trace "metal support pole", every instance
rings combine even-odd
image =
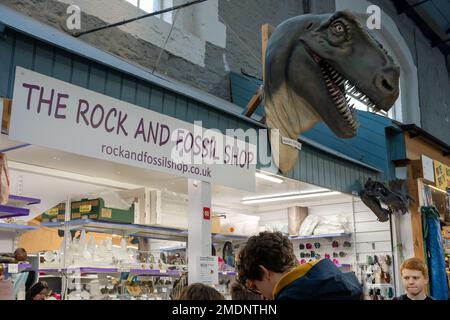
[[[63,262],[62,267],[60,263],[60,269],[62,270],[66,270],[67,266],[67,260],[66,260],[68,249],[68,244],[69,236],[71,236],[69,226],[67,222],[70,221],[71,207],[71,200],[69,196],[68,195],[66,202],[65,210],[64,231],[64,243]],[[63,272],[62,275],[62,288],[61,292],[62,296],[62,300],[66,300],[67,299],[68,281],[67,272]]]
[[[353,232],[353,236],[352,234],[353,242],[353,249],[355,257],[355,260],[356,262],[353,269],[356,275],[358,274],[359,259],[359,255],[357,251],[356,244],[356,231],[355,204],[355,193],[354,191],[351,200],[352,198],[352,212]]]

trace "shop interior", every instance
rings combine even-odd
[[[439,216],[441,231],[444,253],[445,264],[447,276],[447,280],[450,288],[450,266],[449,262],[450,258],[450,188],[445,191],[432,185],[432,184],[425,181],[421,181],[422,196],[421,200],[424,206],[434,206],[438,212]]]
[[[24,299],[27,277],[48,282],[55,299],[88,300],[92,299],[129,300],[160,300],[171,299],[175,282],[187,271],[187,207],[188,201],[187,178],[142,169],[35,146],[26,146],[1,136],[1,149],[6,151],[10,174],[10,202],[5,206],[19,208],[28,215],[11,217],[10,211],[2,214],[0,221],[0,252],[12,252],[17,248],[26,248],[28,259],[16,266],[7,264],[6,276],[12,278],[16,299]],[[218,256],[216,288],[228,298],[230,285],[235,276],[235,257],[241,245],[252,235],[264,230],[280,231],[290,236],[299,264],[318,259],[328,258],[345,272],[354,272],[363,284],[366,299],[391,299],[398,289],[394,276],[395,264],[393,252],[394,248],[390,224],[378,222],[376,216],[360,201],[359,197],[288,179],[258,170],[256,174],[256,190],[252,193],[212,184],[211,198],[212,256]],[[70,202],[71,211],[65,208]],[[13,201],[14,196],[22,201]]]

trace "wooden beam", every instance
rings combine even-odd
[[[265,71],[265,62],[267,45],[270,38],[272,34],[275,29],[275,27],[269,24],[264,24],[261,26],[262,42],[262,65],[263,77],[263,81],[264,83]]]
[[[265,60],[267,45],[270,37],[275,29],[276,28],[269,24],[264,24],[261,26],[262,48],[262,66],[263,82],[264,84],[265,66]],[[257,91],[247,105],[245,110],[244,115],[248,117],[251,117],[260,103],[262,102],[263,98],[263,84]]]
[[[418,183],[417,179],[421,176],[422,169],[422,165],[420,160],[411,161],[411,163],[408,167],[408,177],[407,182],[409,195],[412,197],[413,201],[410,201],[410,207],[412,231],[413,242],[414,252],[414,256],[419,259],[426,263],[424,252],[423,234],[421,212],[420,213],[419,193],[420,191],[418,187]]]
[[[254,113],[256,109],[262,101],[263,94],[263,90],[262,87],[260,87],[247,105],[244,115],[248,117],[251,117],[253,113]]]
[[[393,161],[395,166],[396,167],[400,167],[407,166],[410,162],[410,160],[408,159],[398,159],[400,160],[395,160]]]
[[[10,123],[11,111],[12,100],[7,99],[3,98],[0,98],[3,102],[3,106],[2,123],[1,132],[5,134],[7,134],[9,130]]]

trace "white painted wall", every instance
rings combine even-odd
[[[401,100],[401,104],[396,103],[395,110],[396,120],[409,124],[414,123],[421,127],[420,119],[420,115],[418,89],[418,77],[417,68],[410,50],[392,18],[381,10],[381,30],[371,30],[375,36],[386,48],[400,66],[401,70],[400,84]],[[353,12],[366,14],[368,7],[372,5],[369,1],[363,0],[336,0],[336,11],[349,10]]]
[[[172,54],[185,59],[193,63],[205,67],[205,50],[207,41],[220,47],[224,48],[226,43],[226,28],[218,19],[218,0],[210,0],[210,1],[180,10],[171,35],[165,49]],[[138,16],[146,13],[124,0],[58,0],[69,5],[74,4],[79,6],[82,12],[97,17],[106,22],[111,23]],[[129,33],[139,39],[143,40],[159,47],[163,47],[172,25],[163,20],[156,17],[150,17],[118,27],[123,31]],[[174,1],[175,6],[181,1]],[[101,36],[101,31],[97,35]]]
[[[15,234],[10,232],[4,232],[0,231],[0,252],[6,253],[10,253],[15,251],[14,250],[17,248],[14,248],[15,238]],[[4,221],[0,220],[0,224],[1,223]]]
[[[325,252],[330,254],[332,259],[332,253],[343,251],[347,253],[347,256],[343,258],[337,258],[341,264],[345,264],[366,263],[367,256],[384,255],[388,254],[393,256],[391,241],[390,223],[384,223],[378,222],[375,214],[358,199],[355,198],[355,225],[356,231],[349,240],[353,243],[353,247],[349,249],[342,247],[343,242],[348,239],[341,238],[337,239],[340,245],[337,250],[332,247],[332,243],[329,239],[293,240],[295,254],[300,260],[300,253],[299,244],[320,242],[321,246],[320,250],[312,249],[317,252],[321,252],[323,257]],[[329,202],[320,206],[319,202],[309,205],[309,215],[324,217],[332,215],[341,215],[347,217],[352,223],[353,219],[353,207],[351,201],[337,203],[333,204]],[[288,223],[287,208],[280,208],[269,211],[261,212],[257,213],[261,218],[260,225],[284,224]],[[354,250],[355,246],[357,254],[355,257]],[[308,251],[304,248],[303,252]],[[297,204],[304,206],[306,204]],[[353,223],[351,225],[353,229]]]

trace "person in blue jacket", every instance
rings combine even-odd
[[[279,300],[361,300],[363,292],[361,286],[353,273],[344,273],[339,269],[328,259],[319,260],[299,265],[295,256],[292,244],[288,237],[278,232],[263,232],[251,237],[239,253],[236,264],[238,275],[238,281],[244,285],[250,290],[263,296],[268,299]]]

